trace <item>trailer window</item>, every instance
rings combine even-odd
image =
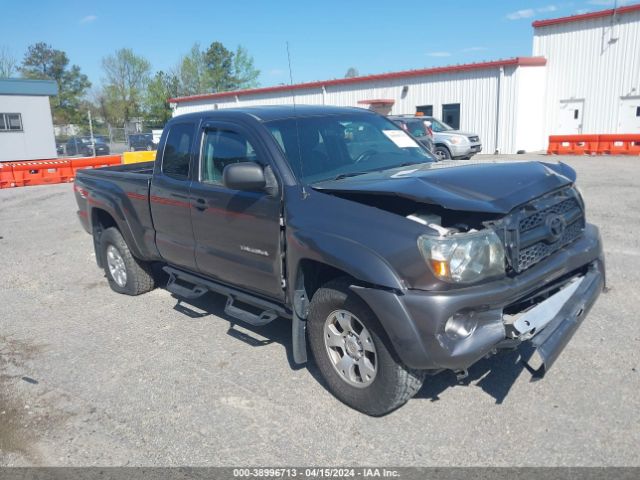
[[[171,126],[170,128],[164,148],[162,162],[162,172],[168,176],[179,179],[184,179],[188,178],[191,158],[191,147],[194,134],[194,125],[190,123],[181,123]]]

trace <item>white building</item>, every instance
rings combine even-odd
[[[620,8],[555,19],[534,22],[533,56],[479,63],[441,67],[221,93],[206,94],[171,99],[175,115],[210,109],[291,103],[293,94],[298,104],[321,104],[345,106],[366,106],[382,113],[407,114],[418,112],[438,117],[457,128],[478,133],[483,141],[484,153],[545,150],[548,135],[563,133],[605,133],[640,132],[640,4]]]
[[[58,93],[57,82],[48,80],[0,79],[0,161],[7,161],[49,159],[57,156],[49,97]]]
[[[640,3],[620,8],[570,17],[534,22],[533,54],[547,58],[545,92],[545,134],[616,133],[640,133]]]

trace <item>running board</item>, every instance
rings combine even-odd
[[[235,297],[232,295],[228,295],[224,311],[228,315],[251,325],[256,326],[263,326],[273,321],[278,317],[278,313],[272,310],[266,310],[258,315],[242,309],[234,305]]]
[[[188,299],[195,299],[210,291],[224,295],[228,298],[224,310],[227,315],[254,326],[262,326],[271,322],[280,316],[291,319],[291,313],[282,306],[222,284],[165,265],[163,269],[170,277],[166,289],[171,292]],[[241,308],[234,303],[240,302],[257,308],[261,313],[255,314]],[[191,288],[178,284],[177,279],[194,286]]]
[[[177,278],[174,273],[169,273],[169,279],[166,288],[170,292],[182,297],[189,299],[195,299],[200,297],[209,291],[207,288],[201,285],[195,285],[191,288],[186,287],[176,283]]]

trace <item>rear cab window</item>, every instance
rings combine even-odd
[[[195,131],[195,125],[192,123],[178,123],[171,126],[167,136],[163,152],[161,170],[164,175],[177,179],[184,180],[189,177],[191,157],[191,147]]]

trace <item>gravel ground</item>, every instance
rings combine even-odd
[[[640,297],[640,158],[580,158],[562,157],[577,169],[588,208],[588,220],[601,226],[608,263],[609,292],[602,297],[544,381],[533,382],[518,360],[518,353],[502,354],[474,365],[467,380],[459,384],[447,371],[429,380],[415,398],[399,410],[383,418],[368,418],[342,405],[324,389],[314,369],[292,367],[288,323],[282,319],[262,328],[244,328],[223,314],[224,298],[211,294],[193,304],[181,303],[163,288],[135,298],[113,294],[94,260],[91,239],[78,224],[71,184],[0,190],[0,465],[203,465],[389,465],[400,466],[491,465],[544,466],[640,466],[640,334],[637,325],[637,307]]]

